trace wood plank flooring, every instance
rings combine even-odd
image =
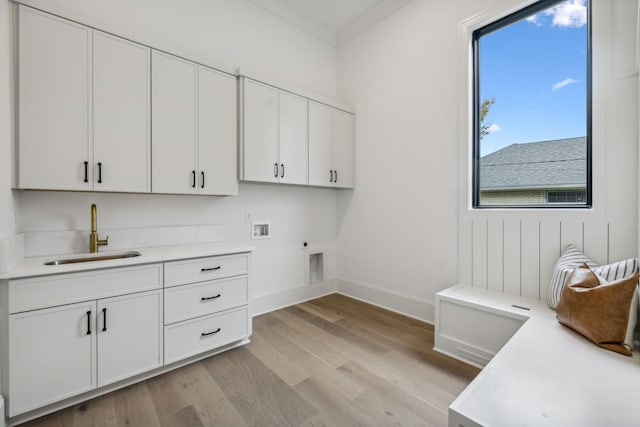
[[[479,371],[433,351],[433,326],[341,295],[334,294],[254,318],[254,333],[250,344],[198,362],[146,381],[24,424],[31,427],[104,426],[306,426],[446,426],[448,406]]]

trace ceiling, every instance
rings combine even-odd
[[[315,37],[335,47],[349,40],[411,1],[412,0],[248,0],[263,9],[296,26]]]

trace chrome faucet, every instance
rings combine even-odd
[[[91,204],[91,232],[89,238],[89,253],[97,253],[99,246],[104,246],[108,245],[108,237],[102,241],[99,237],[97,230],[97,208],[95,204]]]

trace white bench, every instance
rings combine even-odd
[[[640,356],[637,352],[630,358],[598,347],[581,336],[558,323],[552,310],[542,301],[457,285],[436,294],[435,350],[484,369],[449,407],[449,427],[500,426],[640,426]]]

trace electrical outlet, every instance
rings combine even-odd
[[[247,223],[251,223],[252,221],[252,216],[251,212],[245,212],[245,222]]]

